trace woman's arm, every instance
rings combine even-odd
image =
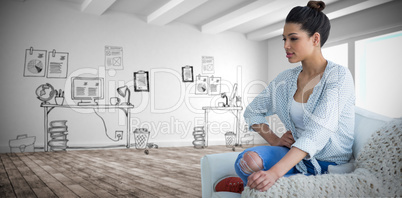
[[[270,169],[266,171],[259,171],[252,174],[248,177],[248,181],[247,186],[248,186],[253,189],[255,189],[261,191],[265,191],[269,189],[276,181],[278,179],[283,176],[292,168],[304,158],[307,154],[307,153],[301,150],[296,147],[292,147],[286,155],[277,163]]]
[[[289,148],[291,147],[291,146],[295,141],[291,132],[292,131],[288,131],[280,137],[279,137],[272,131],[268,125],[263,123],[264,124],[255,124],[251,126],[252,129],[258,133],[272,146],[285,146]]]

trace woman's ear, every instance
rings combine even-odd
[[[314,46],[321,46],[320,41],[320,35],[317,31],[316,34],[315,32],[313,36]]]

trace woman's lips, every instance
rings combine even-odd
[[[290,58],[295,54],[293,53],[286,53],[286,57],[289,58]]]

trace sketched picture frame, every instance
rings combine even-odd
[[[148,71],[144,71],[140,70],[142,71],[134,72],[134,91],[137,92],[149,92],[149,73]]]
[[[194,82],[193,71],[193,66],[187,66],[189,65],[182,67],[182,81],[185,82]]]

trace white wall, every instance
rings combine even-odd
[[[244,100],[261,89],[267,81],[268,49],[266,42],[255,42],[247,40],[243,35],[232,33],[224,33],[216,35],[201,34],[197,27],[174,23],[162,27],[147,24],[140,18],[130,14],[108,12],[100,16],[89,15],[81,12],[78,4],[63,1],[39,0],[22,2],[10,0],[4,0],[0,7],[0,46],[1,84],[0,110],[2,114],[0,124],[0,152],[9,152],[8,142],[19,134],[36,136],[36,147],[43,147],[44,113],[35,94],[35,89],[40,85],[47,82],[52,84],[57,89],[65,90],[68,101],[71,105],[69,77],[95,71],[105,76],[106,98],[103,102],[108,103],[109,98],[117,95],[114,88],[126,84],[130,86],[132,93],[132,102],[136,107],[131,115],[133,127],[143,126],[151,130],[151,141],[163,146],[191,145],[193,139],[192,132],[194,126],[202,125],[204,116],[202,106],[214,105],[223,100],[218,96],[202,96],[194,94],[194,83],[181,83],[181,66],[194,65],[194,75],[201,74],[201,56],[215,56],[215,77],[223,77],[222,92],[230,92],[233,83],[238,83]],[[91,111],[77,111],[66,109],[54,109],[49,116],[49,120],[66,119],[69,127],[68,144],[72,146],[115,144],[124,144],[126,140],[115,143],[106,138],[102,121]],[[68,79],[49,79],[45,77],[23,77],[25,50],[31,47],[49,51],[54,50],[69,53]],[[105,45],[123,46],[124,70],[108,71],[103,70]],[[121,112],[109,110],[99,114],[105,119],[109,136],[114,138],[114,130],[124,130],[124,117]],[[133,92],[133,71],[144,70],[151,72],[151,92]],[[210,144],[224,144],[223,133],[227,130],[232,130],[233,116],[229,113],[211,115],[210,119],[219,123],[227,123],[228,128],[211,135]]]
[[[324,47],[345,43],[349,43],[349,55],[348,53],[349,61],[348,66],[351,71],[352,75],[354,75],[355,66],[354,65],[354,42],[357,40],[401,30],[402,28],[402,23],[400,11],[402,8],[402,1],[393,1],[388,3],[336,19],[331,21],[331,32],[328,40]],[[300,65],[300,63],[292,64],[288,63],[283,46],[282,36],[278,36],[268,40],[268,81],[272,81],[279,73],[287,69]],[[280,133],[285,132],[283,125],[274,115],[272,119],[277,127],[273,127],[275,132]],[[399,51],[400,42],[394,46],[390,46],[390,50],[395,50]],[[382,63],[386,64],[387,60],[385,58]]]

